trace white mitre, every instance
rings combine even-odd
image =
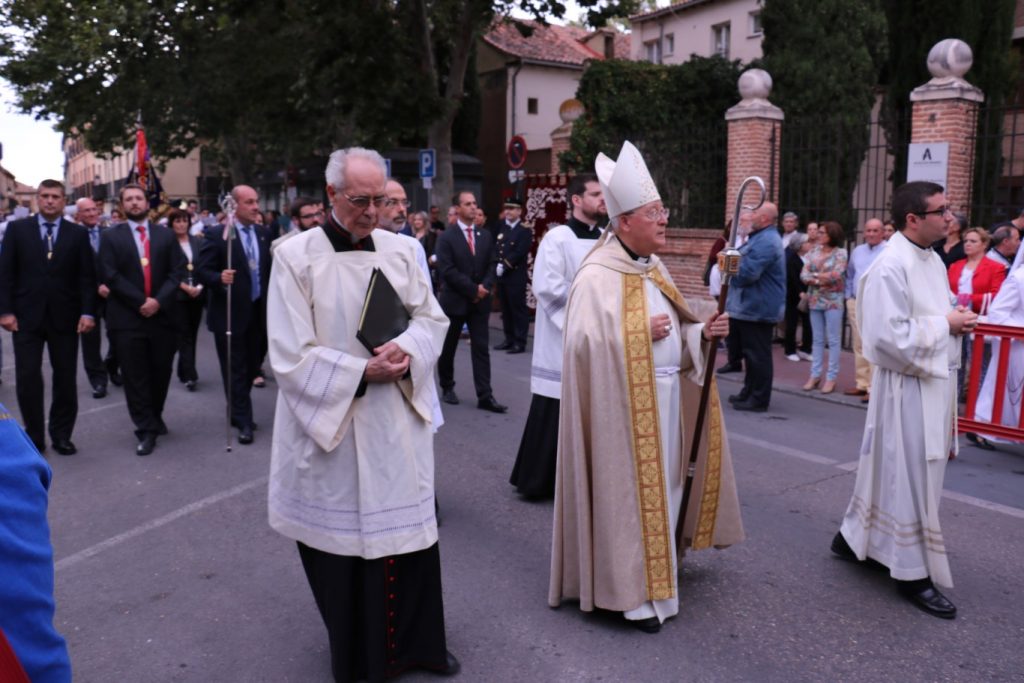
[[[655,201],[660,201],[660,195],[640,152],[631,142],[625,141],[616,162],[600,152],[596,159],[595,168],[603,194],[609,217],[613,218]]]

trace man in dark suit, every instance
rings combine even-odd
[[[168,433],[162,415],[170,382],[173,358],[176,348],[176,331],[174,313],[177,292],[184,273],[186,260],[171,231],[148,221],[148,201],[143,188],[136,184],[127,184],[120,189],[120,205],[128,221],[105,230],[100,245],[101,278],[110,291],[106,304],[106,319],[119,361],[128,408],[138,440],[136,454],[142,456],[152,454],[158,436]]]
[[[8,223],[0,253],[0,326],[13,333],[17,398],[26,430],[39,452],[45,451],[44,391],[42,371],[43,348],[47,346],[52,370],[52,399],[49,417],[49,431],[54,450],[63,456],[77,452],[71,438],[77,415],[77,369],[78,335],[92,330],[96,292],[94,263],[86,231],[81,226],[61,218],[65,203],[64,184],[55,180],[45,180],[40,183],[37,195],[39,215]]]
[[[229,381],[231,388],[231,422],[238,430],[239,444],[253,443],[255,427],[250,392],[267,350],[266,323],[266,296],[271,265],[268,234],[257,222],[260,211],[257,191],[251,187],[240,184],[231,191],[237,204],[230,270],[227,261],[227,246],[224,226],[213,226],[207,229],[200,250],[198,265],[199,280],[208,290],[208,326],[214,337],[226,393]],[[227,368],[227,289],[231,286],[231,368]]]
[[[498,225],[497,244],[497,263],[498,293],[502,311],[503,328],[505,337],[503,342],[495,346],[495,350],[506,350],[511,354],[525,353],[529,323],[529,313],[526,301],[526,293],[528,277],[527,269],[529,253],[533,239],[533,231],[521,223],[522,200],[517,197],[510,197],[505,203],[505,219]]]
[[[435,249],[438,270],[442,282],[439,303],[451,322],[438,363],[439,376],[445,403],[456,404],[460,401],[454,391],[454,358],[463,325],[469,327],[474,381],[478,402],[478,408],[502,414],[508,409],[495,401],[491,388],[488,331],[488,324],[495,279],[495,263],[492,237],[489,231],[478,229],[474,224],[477,207],[473,192],[458,192],[453,201],[457,210],[456,222],[439,236]]]
[[[93,391],[93,398],[100,399],[107,395],[108,371],[101,353],[102,335],[102,319],[105,312],[105,302],[104,287],[97,287],[97,294],[95,312],[95,328],[81,335],[82,362]],[[99,255],[100,234],[104,229],[99,226],[100,212],[95,202],[90,198],[81,198],[76,201],[77,211],[75,215],[77,220],[87,231],[89,244],[93,254],[97,275],[99,272]]]

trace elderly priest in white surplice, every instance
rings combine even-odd
[[[269,356],[280,391],[276,408],[269,487],[269,522],[274,529],[297,542],[304,569],[328,633],[334,677],[338,682],[356,679],[382,680],[414,666],[452,675],[460,665],[446,650],[434,492],[432,425],[433,372],[448,324],[416,259],[415,244],[402,236],[375,230],[378,210],[386,205],[384,160],[374,151],[354,148],[333,152],[326,169],[327,193],[333,207],[326,223],[279,244],[275,251],[268,302]],[[407,330],[370,352],[356,338],[365,295],[374,269],[380,269],[410,315]]]

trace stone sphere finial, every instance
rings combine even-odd
[[[771,91],[773,83],[770,74],[763,69],[750,69],[742,73],[738,80],[738,86],[739,92],[743,100],[752,100],[756,99],[765,100],[767,99]]]
[[[938,42],[930,50],[927,59],[927,67],[934,78],[952,78],[962,79],[964,75],[971,67],[973,63],[973,54],[969,45],[960,39],[949,38]]]
[[[582,102],[575,98],[571,98],[564,101],[559,108],[559,115],[563,123],[572,123],[585,113],[585,108]]]

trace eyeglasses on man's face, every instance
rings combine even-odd
[[[657,221],[662,219],[667,220],[670,215],[670,210],[667,208],[663,208],[652,207],[643,211],[629,212],[642,216],[651,221]]]
[[[308,213],[300,213],[299,218],[302,220],[307,220],[324,216],[324,211],[319,210]]]
[[[924,218],[929,215],[937,215],[941,216],[952,215],[953,211],[949,206],[944,206],[933,210],[915,213],[922,218]]]
[[[386,205],[389,208],[393,208],[400,205],[407,210],[411,205],[411,201],[407,199],[388,199]]]
[[[346,200],[355,207],[365,211],[372,203],[374,207],[379,209],[386,207],[389,200],[386,196],[352,196],[344,194]]]

